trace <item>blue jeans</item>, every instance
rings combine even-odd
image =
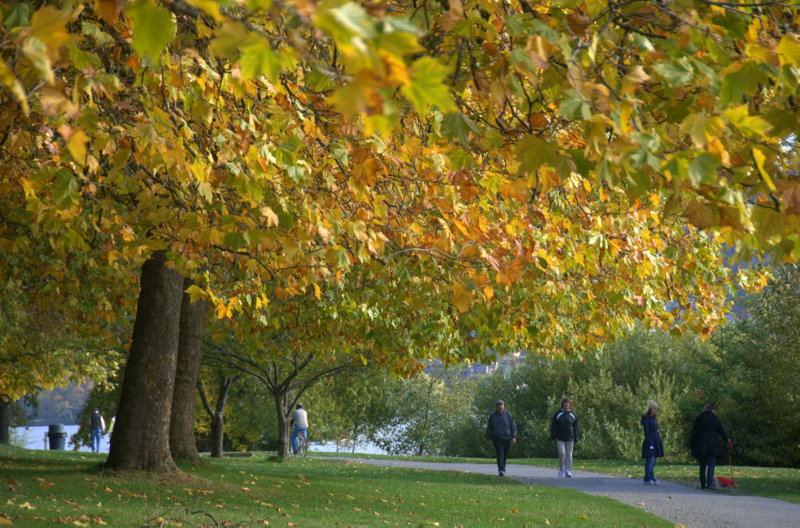
[[[294,426],[291,439],[292,449],[293,453],[296,453],[298,449],[298,445],[297,438],[301,430],[307,438],[306,430],[309,428],[305,427]]]
[[[645,458],[645,471],[644,482],[648,482],[655,481],[654,472],[655,465],[657,460],[655,456]]]
[[[508,454],[510,450],[510,439],[505,439],[496,437],[492,437],[492,442],[495,448],[498,468],[499,471],[505,471],[506,465],[506,461]]]
[[[710,455],[701,455],[698,459],[700,466],[700,478],[701,488],[706,488],[714,485],[714,475],[716,463],[716,456]]]
[[[102,431],[101,429],[90,429],[90,446],[92,452],[98,452],[100,449],[100,443],[101,439]]]

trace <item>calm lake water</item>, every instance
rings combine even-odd
[[[49,430],[49,426],[43,426],[19,427],[12,428],[12,443],[30,449],[48,449],[47,434]],[[75,425],[65,425],[64,429],[67,434],[66,443],[66,449],[71,451],[74,447],[70,440],[73,434],[77,433],[79,426]],[[100,452],[108,452],[108,435],[104,435],[101,440]],[[88,446],[81,446],[77,451],[91,451]]]
[[[30,449],[48,449],[49,447],[46,436],[49,430],[49,426],[34,426],[30,427],[22,427],[12,428],[12,443]],[[354,454],[385,454],[383,450],[372,444],[359,444],[355,450]],[[310,452],[337,452],[335,443],[329,442],[325,444],[319,444],[312,442],[309,448]],[[64,429],[67,434],[66,450],[72,450],[74,446],[70,441],[72,435],[78,431],[79,426],[75,425],[65,425]],[[101,440],[100,451],[108,453],[109,448],[109,435],[104,435]],[[81,446],[78,451],[90,451],[89,446]],[[351,452],[351,449],[342,449],[342,452]]]

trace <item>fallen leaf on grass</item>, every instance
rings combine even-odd
[[[3,517],[0,517],[0,525],[13,525],[13,522],[10,520]]]
[[[17,506],[22,509],[34,510],[36,508],[29,503],[30,502],[26,502]]]

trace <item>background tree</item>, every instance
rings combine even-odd
[[[384,420],[372,435],[373,442],[390,454],[436,455],[442,453],[449,433],[470,414],[471,408],[463,403],[469,399],[470,389],[474,385],[458,378],[456,372],[433,368],[428,372],[416,374],[405,380],[396,380],[390,386],[390,390],[386,397],[390,403],[390,412],[384,415]]]
[[[204,409],[211,419],[210,434],[211,456],[215,458],[221,458],[223,455],[224,425],[225,427],[224,412],[231,387],[243,376],[239,374],[228,375],[220,369],[216,369],[215,376],[217,379],[216,402],[213,407],[210,402],[208,397],[202,380],[198,380],[197,388]]]
[[[750,298],[747,303],[748,318],[718,332],[713,339],[718,351],[716,368],[708,379],[710,387],[704,391],[707,399],[719,402],[721,419],[735,432],[737,457],[745,463],[797,467],[800,463],[797,452],[800,423],[796,418],[800,385],[794,374],[800,367],[800,358],[796,328],[800,320],[800,273],[794,264],[782,267],[761,293]]]

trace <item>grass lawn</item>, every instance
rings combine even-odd
[[[494,476],[380,467],[335,460],[299,459],[279,463],[263,455],[246,458],[206,459],[196,467],[184,467],[186,474],[179,478],[164,479],[142,472],[110,473],[99,468],[106,455],[60,451],[34,451],[0,445],[0,526],[49,527],[57,525],[135,527],[199,526],[374,527],[384,526],[443,527],[551,526],[566,527],[672,527],[671,523],[619,502],[566,489],[530,486]]]
[[[733,477],[737,486],[732,490],[721,490],[716,493],[728,493],[769,497],[800,504],[800,468],[774,468],[733,465]],[[643,461],[583,460],[575,459],[573,469],[607,474],[622,477],[641,479],[644,473]],[[699,487],[699,466],[695,464],[679,464],[665,463],[659,460],[654,472],[657,479],[674,481],[689,486]],[[495,463],[487,459],[431,457],[403,457],[410,460],[440,462]],[[510,459],[508,464],[521,464],[558,468],[558,459],[536,458],[534,459]],[[716,475],[731,478],[730,465],[717,465]],[[398,458],[379,455],[356,455],[362,458]],[[351,456],[345,454],[331,455],[332,456]]]

